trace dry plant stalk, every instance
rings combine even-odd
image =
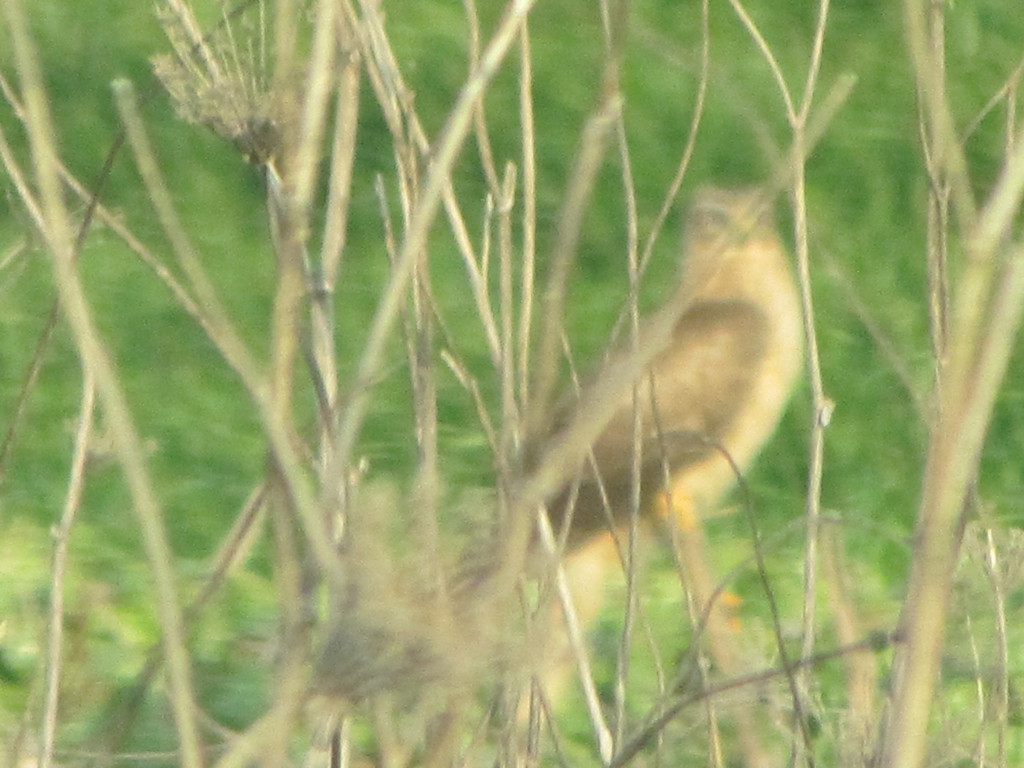
[[[740,0],[729,1],[750,33],[773,74],[791,131],[794,150],[791,175],[795,243],[807,348],[809,376],[812,394],[812,421],[806,515],[807,525],[804,559],[804,598],[801,653],[805,659],[814,652],[817,618],[818,547],[825,432],[834,405],[825,393],[820,364],[811,286],[805,190],[804,152],[809,138],[811,110],[816,98],[829,9],[829,0],[821,0],[818,5],[818,18],[802,94],[797,102],[769,45]],[[807,670],[796,677],[793,691],[794,719],[802,738],[795,743],[799,755],[811,749],[804,711],[808,695]]]
[[[4,0],[3,11],[14,45],[32,154],[33,172],[38,198],[28,197],[25,202],[41,211],[41,233],[46,240],[62,305],[75,339],[81,361],[94,381],[114,443],[115,450],[129,487],[153,573],[157,595],[157,612],[161,621],[168,664],[170,694],[183,764],[190,767],[201,765],[193,689],[173,571],[172,558],[156,493],[142,459],[145,454],[131,418],[126,400],[111,358],[101,342],[74,263],[75,244],[70,215],[63,200],[61,180],[56,160],[59,154],[37,57],[20,0]]]
[[[996,187],[979,210],[971,192],[970,170],[957,135],[947,94],[943,61],[943,8],[912,0],[904,3],[910,52],[922,104],[922,134],[941,185],[933,188],[935,209],[944,209],[943,195],[949,193],[956,224],[954,232],[933,230],[929,240],[933,248],[956,235],[968,257],[949,297],[932,294],[932,306],[951,306],[947,330],[940,327],[932,334],[949,346],[939,350],[931,437],[918,514],[917,541],[900,627],[902,641],[894,665],[894,692],[881,743],[878,764],[887,768],[916,768],[924,764],[929,720],[943,647],[952,577],[958,559],[968,501],[990,415],[1024,311],[1024,264],[1021,245],[1008,243],[1011,222],[1024,196],[1024,134],[1017,134]],[[944,254],[931,252],[932,263],[942,264]],[[933,313],[933,322],[944,323],[945,313]],[[941,217],[931,218],[932,227],[946,225]],[[940,290],[945,282],[933,279],[933,290]]]

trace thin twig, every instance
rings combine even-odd
[[[82,395],[65,502],[60,522],[53,530],[54,548],[51,572],[49,627],[46,650],[46,671],[44,707],[40,737],[39,764],[41,768],[49,768],[53,765],[58,715],[63,636],[65,579],[70,535],[82,498],[90,440],[93,435],[96,393],[95,384],[91,370],[83,368]]]
[[[170,697],[184,766],[194,768],[202,765],[194,707],[194,695],[172,563],[172,555],[165,531],[162,511],[143,461],[145,453],[131,419],[127,403],[114,366],[101,341],[74,265],[76,249],[70,218],[62,199],[55,138],[37,58],[19,0],[4,0],[3,5],[14,46],[15,58],[22,82],[27,123],[40,204],[45,223],[44,235],[51,254],[58,291],[83,364],[95,378],[97,390],[138,517],[145,548],[153,570],[157,596],[156,602],[167,648]]]
[[[997,650],[996,667],[997,680],[995,700],[997,739],[997,752],[994,765],[1002,767],[1006,765],[1007,735],[1010,701],[1009,654],[1007,613],[1007,593],[1003,571],[993,529],[987,526],[983,529],[985,538],[984,544],[983,569],[991,587],[995,614],[995,638]]]
[[[470,128],[474,105],[481,96],[516,38],[520,26],[536,0],[519,0],[513,4],[481,56],[479,67],[472,73],[459,96],[439,139],[416,208],[413,212],[391,281],[385,289],[370,329],[357,370],[357,385],[338,430],[338,461],[343,466],[348,464],[368,408],[369,382],[373,381],[382,364],[384,351],[419,254],[425,246],[426,236],[444,192],[450,182],[450,170]]]
[[[534,375],[531,384],[531,397],[527,413],[526,428],[528,433],[535,432],[549,415],[558,369],[558,350],[561,337],[567,288],[572,266],[577,255],[577,245],[587,205],[600,169],[616,116],[620,108],[621,96],[616,89],[610,88],[602,93],[598,105],[589,118],[582,132],[581,145],[569,177],[569,186],[564,197],[542,301],[541,325],[537,351],[533,361]]]
[[[198,594],[188,603],[182,615],[186,630],[191,630],[213,598],[225,583],[230,572],[244,560],[253,546],[265,508],[265,484],[251,492],[228,532],[222,539],[216,555],[212,559],[210,572]],[[158,643],[147,650],[145,663],[129,684],[124,686],[125,694],[110,709],[110,713],[103,718],[108,724],[105,732],[103,748],[106,754],[120,753],[122,745],[132,732],[134,720],[142,714],[142,705],[151,683],[163,662],[163,646]]]
[[[700,65],[697,84],[697,92],[694,99],[693,112],[684,146],[674,175],[664,196],[663,201],[647,236],[640,262],[641,273],[645,270],[653,252],[655,245],[670,211],[675,203],[689,167],[696,145],[698,133],[702,122],[709,79],[710,51],[710,39],[709,22],[710,0],[701,0],[701,34]]]
[[[946,91],[931,69],[934,43],[924,2],[908,0],[905,5],[911,53],[931,130],[928,137],[937,148],[952,188],[954,208],[968,255],[953,305],[949,361],[944,368],[936,420],[933,427],[918,513],[917,544],[901,618],[907,642],[894,660],[894,698],[880,748],[879,765],[888,768],[916,768],[924,763],[927,727],[943,645],[952,573],[960,547],[965,500],[974,476],[996,394],[1024,308],[1024,260],[1020,244],[1011,249],[1001,246],[1024,194],[1024,137],[1019,137],[993,193],[978,216],[966,187],[969,183],[966,162],[954,139]]]
[[[615,727],[613,747],[617,748],[623,739],[626,719],[625,714],[630,655],[637,608],[637,565],[636,548],[641,510],[640,476],[641,470],[642,414],[638,406],[642,384],[636,383],[633,392],[633,423],[632,474],[630,510],[623,564],[626,577],[626,596],[623,614],[623,625],[617,652],[614,696],[615,708]],[[639,254],[639,220],[635,183],[624,115],[621,110],[615,115],[615,137],[619,160],[625,212],[626,231],[625,254],[630,289],[628,307],[631,343],[637,344],[641,319],[638,304],[640,271]],[[607,78],[613,78],[617,89],[628,30],[628,3],[620,2],[611,8],[608,0],[602,0],[600,5],[605,42]]]
[[[809,375],[811,385],[813,415],[806,512],[807,522],[804,563],[803,640],[801,652],[804,657],[810,656],[815,648],[818,584],[818,546],[820,531],[822,479],[824,470],[824,437],[834,404],[825,392],[818,346],[810,272],[810,259],[806,204],[804,162],[794,168],[794,186],[793,191],[795,244],[804,321]],[[807,129],[810,110],[815,98],[829,7],[829,0],[821,0],[818,7],[818,16],[810,64],[800,108],[791,125],[797,145],[802,142],[803,133]],[[803,712],[798,708],[794,716],[800,719],[800,726],[804,739],[802,746],[806,751],[808,764],[813,765]],[[798,675],[801,686],[807,688],[806,675]]]
[[[528,25],[525,21],[520,31],[519,62],[519,111],[521,130],[521,164],[523,178],[521,227],[522,231],[522,257],[517,356],[519,366],[518,375],[518,390],[522,403],[529,402],[529,374],[531,362],[530,342],[533,315],[535,277],[537,206],[537,181],[535,127],[532,93],[532,59]]]
[[[501,338],[501,365],[498,372],[501,388],[502,438],[498,461],[507,468],[518,447],[520,423],[520,411],[516,387],[516,346],[514,338],[515,306],[513,291],[513,273],[515,257],[512,234],[512,214],[514,210],[517,175],[515,166],[509,162],[506,166],[496,205],[498,224],[499,293]]]
[[[564,567],[555,560],[554,576],[556,589],[565,619],[564,623],[578,668],[584,691],[588,713],[595,735],[602,762],[606,765],[611,761],[615,742],[603,716],[584,639]],[[545,509],[539,508],[536,519],[541,542],[548,555],[554,559],[558,557],[560,550]]]
[[[607,768],[623,768],[682,711],[708,698],[713,698],[724,693],[757,685],[779,677],[790,677],[796,668],[811,667],[854,653],[882,650],[897,639],[886,635],[873,635],[851,645],[841,646],[829,651],[818,652],[808,658],[804,658],[795,662],[796,667],[782,667],[769,669],[732,679],[690,695],[666,703],[654,714],[648,720],[614,757]]]
[[[804,145],[811,126],[811,109],[816,97],[829,5],[829,0],[819,0],[818,16],[805,83],[799,106],[795,106],[790,90],[772,49],[749,14],[739,0],[728,0],[752,37],[775,78],[779,94],[783,101],[793,137],[794,151],[790,165],[797,268],[804,322],[804,332],[812,397],[812,421],[806,505],[807,528],[805,541],[802,657],[809,657],[813,651],[816,631],[817,578],[821,488],[824,465],[824,432],[829,422],[834,404],[824,391],[814,318],[814,307],[810,274],[804,166]],[[802,754],[809,765],[814,765],[803,707],[807,683],[805,669],[796,675],[793,692],[794,720],[803,740],[794,743],[798,760]]]
[[[203,316],[205,326],[212,331],[211,339],[218,347],[228,363],[232,366],[250,392],[258,391],[262,385],[259,367],[238,333],[232,325],[203,266],[203,261],[188,235],[177,213],[145,131],[133,88],[128,81],[120,80],[114,82],[114,90],[127,138],[132,149],[142,178],[161,224],[170,241],[174,252],[197,298],[198,307]]]

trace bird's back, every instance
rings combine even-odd
[[[568,524],[570,548],[629,518],[634,496],[634,449],[639,450],[640,514],[651,512],[653,497],[670,487],[686,494],[699,508],[714,504],[735,479],[735,466],[744,469],[776,427],[800,370],[802,358],[801,310],[786,253],[755,192],[708,189],[699,192],[687,216],[686,253],[679,288],[687,297],[687,304],[664,348],[658,351],[633,392],[629,393],[592,446],[591,457],[575,482],[564,488],[548,505],[555,531]],[[635,411],[639,409],[639,434],[634,436]],[[555,418],[553,432],[569,417]]]

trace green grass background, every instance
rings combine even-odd
[[[846,72],[857,76],[857,87],[807,164],[814,300],[825,390],[837,406],[827,435],[822,505],[839,520],[858,599],[880,626],[889,627],[902,592],[927,433],[907,391],[858,313],[861,305],[897,350],[918,393],[927,398],[931,375],[925,278],[926,179],[919,143],[914,85],[904,50],[899,5],[881,0],[834,3],[825,46],[822,87]],[[118,129],[109,83],[126,76],[146,95],[145,117],[180,211],[233,316],[253,346],[265,354],[273,271],[261,178],[228,144],[202,128],[180,122],[150,70],[149,57],[168,49],[149,3],[35,1],[29,7],[65,162],[87,185],[96,179]],[[153,444],[149,463],[162,498],[185,594],[198,589],[216,545],[264,467],[264,441],[238,382],[161,283],[100,225],[82,251],[82,272],[105,340],[115,356],[139,430]],[[53,526],[62,506],[81,376],[65,325],[59,325],[0,488],[0,733],[10,733],[33,696],[40,665]],[[85,732],[96,722],[95,704],[138,670],[146,646],[158,638],[149,577],[124,486],[114,466],[98,461],[90,471],[85,501],[72,540],[68,654],[78,660],[67,690],[68,721]],[[660,206],[692,117],[699,67],[699,4],[669,0],[633,2],[622,90],[642,238]],[[540,1],[532,18],[537,124],[539,253],[549,252],[557,213],[583,123],[598,94],[603,34],[594,4],[584,0]],[[715,2],[711,14],[710,80],[705,114],[685,191],[707,182],[725,185],[763,180],[772,162],[759,134],[780,150],[788,137],[781,100],[763,60],[726,2]],[[240,727],[259,711],[268,640],[275,630],[273,587],[260,549],[194,632],[199,680],[212,715]],[[349,237],[337,298],[341,376],[348,380],[388,270],[373,176],[382,173],[392,202],[396,198],[387,130],[364,82]],[[617,159],[610,153],[590,208],[570,293],[568,331],[582,366],[597,356],[626,298],[625,213]],[[806,485],[810,407],[808,385],[801,384],[788,415],[749,478],[757,513],[770,542],[769,568],[792,621],[798,614],[802,514]],[[53,295],[47,257],[6,179],[0,175],[0,253],[26,239],[30,246],[0,270],[0,426],[5,429]],[[429,135],[436,135],[467,73],[467,30],[461,2],[450,0],[386,3],[389,30]],[[968,124],[1017,65],[1024,47],[1024,19],[1016,0],[961,0],[947,4],[949,89],[958,125]],[[1024,388],[1019,348],[997,404],[977,488],[991,522],[1009,531],[1024,523]],[[415,456],[405,360],[396,344],[359,445],[375,476],[406,482]],[[491,462],[466,396],[442,368],[441,433],[444,471],[454,497],[461,489],[487,486]],[[749,6],[794,90],[801,91],[815,20],[813,3],[751,1]],[[487,370],[481,336],[468,306],[462,267],[443,225],[435,226],[432,274],[443,311],[458,334],[459,350],[477,370]],[[126,151],[119,154],[102,197],[157,253],[169,253]],[[485,101],[498,165],[519,161],[515,66],[505,66]],[[984,198],[1000,171],[1004,111],[996,109],[966,142],[976,195]],[[679,205],[656,248],[645,285],[644,306],[654,305],[677,267]],[[457,180],[463,201],[479,191],[480,206],[466,208],[475,239],[482,234],[484,183],[472,140],[461,155]],[[713,520],[710,532],[724,564],[749,554],[749,527],[741,514]],[[754,623],[764,616],[750,569],[736,583]],[[149,749],[170,739],[157,713],[135,740]],[[17,146],[25,145],[11,107],[0,103],[0,123]],[[493,28],[501,3],[479,2],[484,30]],[[13,79],[9,40],[0,32],[0,68]]]

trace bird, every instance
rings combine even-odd
[[[524,440],[524,472],[534,472],[582,419],[592,417],[588,392],[610,372],[639,368],[588,447],[586,460],[541,502],[561,545],[560,558],[580,623],[586,625],[600,609],[603,585],[622,562],[619,546],[638,499],[642,520],[669,527],[695,614],[707,610],[706,635],[717,667],[727,675],[740,670],[725,612],[712,605],[717,586],[699,522],[744,472],[775,429],[798,378],[803,358],[802,312],[787,253],[775,229],[766,194],[758,189],[729,190],[707,186],[697,191],[685,217],[682,266],[666,313],[655,313],[640,324],[635,342],[617,347],[589,382],[557,402],[544,424]],[[349,702],[387,693],[428,706],[462,695],[476,675],[524,659],[549,703],[556,703],[571,668],[568,623],[560,610],[552,610],[540,648],[535,647],[532,621],[522,638],[508,626],[508,598],[502,577],[510,528],[495,527],[459,557],[442,592],[436,593],[436,564],[383,559],[376,528],[359,526],[396,506],[392,498],[364,494],[367,507],[351,517],[346,548],[350,561],[371,567],[351,567],[338,599],[337,624],[328,631],[314,674],[314,693]],[[734,715],[747,766],[766,766],[752,712],[743,710]],[[534,708],[520,698],[515,710],[521,724]],[[643,366],[631,363],[641,345],[648,345]]]
[[[778,423],[803,364],[803,328],[799,294],[789,266],[789,258],[759,189],[730,190],[707,186],[697,191],[686,216],[679,291],[688,300],[671,333],[636,382],[637,401],[628,390],[593,444],[583,470],[546,504],[553,529],[567,535],[567,551],[573,552],[594,537],[627,521],[633,489],[634,407],[640,410],[640,513],[649,516],[660,507],[657,497],[687,498],[695,510],[710,509],[735,482],[737,470],[746,470]],[[569,395],[556,407],[549,431],[540,442],[554,442],[577,414],[577,398]]]
[[[729,644],[726,610],[711,603],[717,587],[700,524],[747,469],[776,428],[798,380],[804,361],[804,331],[800,296],[784,245],[778,235],[767,194],[759,188],[728,189],[702,186],[695,194],[684,219],[683,256],[675,296],[684,302],[675,324],[614,408],[579,471],[546,501],[548,517],[564,548],[563,563],[583,624],[599,610],[602,585],[610,568],[621,563],[620,545],[639,497],[638,513],[643,521],[667,523],[676,545],[695,611],[707,611],[706,631],[717,664],[725,673],[737,672],[739,663]],[[557,441],[585,411],[586,384],[556,405],[545,432],[527,439],[528,450],[540,456],[543,446]],[[607,366],[631,351],[627,344],[609,356]],[[637,338],[643,340],[646,325],[641,322]],[[759,757],[747,764],[762,764]]]

